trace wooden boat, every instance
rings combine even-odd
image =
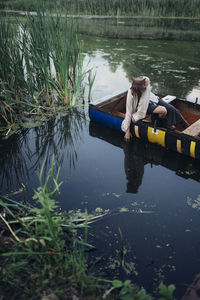
[[[155,129],[150,117],[150,116],[131,125],[131,134],[136,137],[152,143],[156,143],[166,148],[192,157],[200,160],[200,106],[197,98],[195,103],[169,96],[170,97],[161,97],[164,99],[172,98],[171,104],[178,109],[190,125],[188,128],[184,129],[181,125],[177,125],[176,129],[172,131],[162,127],[158,127]],[[125,91],[108,99],[96,102],[89,105],[89,111],[90,119],[94,121],[115,129],[121,131],[121,125],[125,116],[127,91]]]

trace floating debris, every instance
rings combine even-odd
[[[122,194],[111,193],[117,198],[119,198]]]

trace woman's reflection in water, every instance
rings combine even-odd
[[[141,185],[143,176],[144,174],[144,165],[147,163],[145,159],[145,145],[141,143],[133,142],[135,141],[132,141],[128,142],[124,142],[123,145],[123,150],[125,155],[124,160],[124,164],[125,172],[127,180],[127,187],[126,192],[129,193],[137,193],[140,185]]]

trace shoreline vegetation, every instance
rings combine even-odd
[[[64,0],[57,0],[55,6],[55,1],[51,0],[45,1],[45,9],[51,11],[65,11],[69,14],[82,15],[80,14],[97,15],[126,16],[155,16],[168,17],[166,16],[175,17],[200,17],[199,4],[199,0],[193,0],[189,1],[185,0],[175,0],[177,1],[169,0],[123,0],[125,1],[117,0],[104,0],[100,1],[96,0],[87,0],[83,1],[79,0],[68,1]],[[0,9],[10,9],[17,10],[32,11],[37,10],[39,5],[41,5],[38,1],[24,0],[0,0]]]
[[[62,14],[64,13],[60,14],[60,17],[65,18],[72,18],[94,19],[111,19],[115,18],[120,19],[169,19],[192,20],[196,20],[200,19],[200,16],[195,17],[183,16],[153,16],[145,15],[147,16],[135,15],[98,15],[76,14],[78,15],[72,14]],[[20,16],[25,16],[29,14],[32,15],[37,15],[37,11],[30,11],[14,10],[0,9],[0,13],[17,14],[22,15]],[[50,12],[45,15],[52,16],[56,16],[54,13]]]
[[[83,62],[82,45],[78,38],[78,25],[71,20],[61,18],[59,13],[53,16],[46,16],[44,10],[38,10],[36,16],[29,14],[24,18],[15,18],[14,23],[11,15],[6,15],[1,18],[0,23],[0,115],[0,134],[8,137],[27,125],[29,129],[31,124],[37,126],[60,113],[66,112],[80,101],[84,102],[85,87],[88,86],[88,95],[91,96],[91,91],[95,76],[90,69],[83,70]],[[88,83],[84,80],[88,77]]]
[[[53,157],[50,170],[45,174],[45,162],[44,162],[39,175],[39,186],[34,195],[35,205],[31,205],[26,203],[13,200],[7,196],[0,195],[0,242],[1,246],[0,257],[0,274],[1,278],[0,289],[0,296],[2,300],[7,299],[33,299],[52,300],[63,299],[90,300],[94,299],[143,300],[153,300],[155,298],[146,292],[146,290],[135,285],[128,279],[123,282],[117,279],[109,279],[98,277],[89,270],[87,259],[87,254],[90,249],[94,250],[96,247],[87,243],[89,227],[89,224],[96,220],[101,218],[101,215],[95,216],[88,215],[86,210],[82,217],[74,215],[72,211],[65,212],[61,212],[55,200],[59,193],[59,188],[62,183],[58,183],[59,170],[55,175],[54,161]],[[158,288],[156,300],[173,300],[175,287],[172,285],[166,286],[161,282]]]

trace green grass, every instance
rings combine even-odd
[[[34,198],[36,202],[37,206],[32,207],[28,205],[24,205],[4,197],[0,199],[1,214],[0,216],[7,228],[5,236],[9,233],[9,244],[1,249],[1,257],[5,258],[1,274],[2,282],[1,290],[12,299],[18,296],[22,299],[27,299],[28,296],[31,299],[38,299],[45,293],[50,291],[63,299],[70,299],[65,294],[74,295],[84,295],[89,296],[91,292],[95,294],[98,286],[96,278],[92,275],[87,274],[87,269],[85,252],[85,248],[92,247],[88,245],[86,240],[87,226],[84,221],[78,225],[74,222],[70,213],[60,213],[54,199],[59,192],[58,173],[54,175],[54,159],[51,167],[44,179],[44,163],[39,174],[40,187],[35,192]],[[82,241],[77,238],[77,230],[83,227],[83,239]],[[9,295],[9,291],[12,286],[12,295]],[[87,213],[84,219],[87,220]]]
[[[153,300],[154,298],[146,292],[144,288],[140,288],[135,285],[129,280],[109,280],[99,278],[88,271],[86,249],[94,247],[87,243],[88,229],[88,223],[93,216],[89,217],[86,211],[84,216],[78,216],[72,215],[72,212],[61,212],[55,200],[56,197],[59,193],[59,188],[62,183],[58,183],[59,170],[55,174],[55,164],[53,158],[50,170],[45,174],[44,170],[45,162],[42,167],[39,176],[39,186],[34,195],[35,205],[25,204],[16,201],[4,196],[0,196],[0,218],[1,222],[0,247],[0,274],[1,278],[0,289],[0,296],[6,299],[41,299],[44,295],[54,297],[54,299],[74,299],[74,298],[90,300],[94,299],[145,300]],[[161,283],[159,286],[159,296],[155,299],[164,300],[173,300],[174,286],[170,284],[168,287]],[[123,240],[121,230],[120,232],[121,239]]]
[[[0,66],[0,97],[1,101],[0,106],[0,113],[2,117],[0,123],[1,127],[0,130],[5,132],[5,129],[12,130],[14,125],[19,124],[23,124],[23,118],[28,117],[41,117],[49,112],[55,115],[58,107],[65,106],[66,108],[74,106],[81,97],[81,93],[83,89],[83,82],[88,70],[83,70],[83,61],[81,44],[78,38],[78,27],[73,21],[62,17],[58,14],[46,17],[44,10],[37,11],[37,16],[28,15],[22,19],[16,19],[15,22],[10,21],[9,15],[0,19],[0,53],[1,57]]]

